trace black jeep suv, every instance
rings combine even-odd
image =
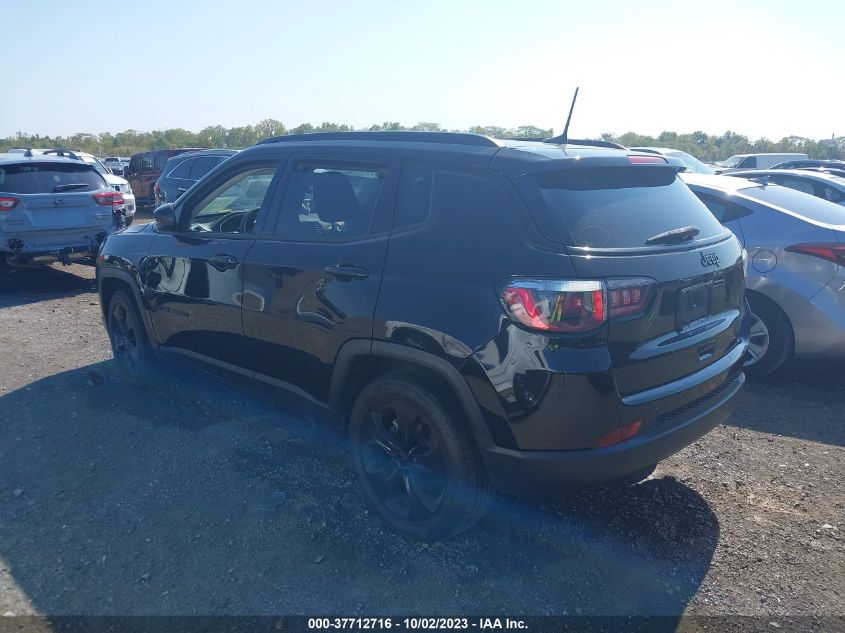
[[[425,539],[443,538],[468,528],[482,516],[492,490],[532,497],[554,495],[569,486],[644,479],[656,463],[684,447],[730,416],[744,379],[741,369],[747,341],[742,248],[680,180],[662,157],[606,148],[439,133],[347,133],[288,136],[266,140],[219,165],[175,202],[157,208],[155,224],[131,227],[107,238],[98,260],[98,279],[104,318],[117,362],[128,377],[137,377],[162,358],[199,366],[227,380],[248,385],[341,429],[349,437],[351,461],[369,501],[391,526]]]

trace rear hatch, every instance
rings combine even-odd
[[[610,312],[607,334],[616,388],[625,401],[634,404],[661,397],[659,387],[709,368],[702,378],[729,362],[727,356],[740,342],[744,281],[742,251],[737,239],[723,227],[667,165],[646,163],[621,166],[577,167],[538,173],[532,176],[542,193],[543,212],[537,215],[538,224],[547,237],[565,245],[579,279],[603,279],[607,288],[607,302]]]
[[[113,221],[111,204],[105,198],[99,205],[94,195],[113,191],[94,169],[83,163],[45,162],[0,164],[0,198],[7,200],[6,210],[0,209],[0,232],[20,235],[73,230],[85,231],[90,230],[102,231],[109,228]]]

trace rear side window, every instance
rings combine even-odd
[[[399,194],[394,225],[397,228],[407,226],[411,226],[425,222],[429,216],[431,204],[433,176],[433,172],[430,168],[407,166],[403,169],[400,183]]]
[[[193,180],[199,180],[213,169],[219,162],[219,158],[215,157],[199,157],[194,160],[191,169],[189,178]]]
[[[574,168],[563,171],[545,172],[535,176],[542,193],[545,209],[537,220],[543,232],[556,241],[573,246],[595,248],[628,248],[647,247],[646,240],[669,230],[693,226],[700,230],[695,240],[709,239],[726,233],[716,219],[684,183],[677,179],[674,170],[645,167],[604,167],[600,168]]]
[[[92,168],[82,164],[60,164],[28,163],[26,164],[6,165],[0,166],[0,192],[20,194],[37,194],[82,192],[96,190],[107,187],[103,178]]]
[[[141,170],[144,171],[152,170],[153,166],[153,154],[145,154],[141,156]]]
[[[771,204],[813,221],[836,225],[845,225],[845,216],[842,207],[817,197],[806,194],[787,187],[775,185],[751,188],[742,190],[742,194],[765,203]]]
[[[184,179],[188,179],[191,171],[191,168],[194,162],[194,159],[188,159],[180,162],[168,175],[172,178]]]
[[[772,177],[772,180],[782,185],[798,191],[812,195],[815,195],[815,189],[812,181],[793,177]]]
[[[154,165],[155,169],[163,169],[168,159],[168,156],[166,152],[160,152],[155,154]]]
[[[845,191],[841,190],[825,185],[821,185],[821,197],[831,202],[838,203],[845,201]],[[845,184],[845,180],[841,179],[844,186]]]

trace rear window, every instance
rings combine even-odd
[[[92,168],[84,164],[69,164],[25,163],[27,164],[0,165],[0,192],[19,194],[33,194],[82,192],[101,189],[107,187],[106,181]]]
[[[770,186],[742,189],[742,194],[756,200],[774,205],[813,221],[834,225],[845,225],[845,209],[838,205],[814,196],[784,186],[770,185]]]
[[[669,230],[693,226],[700,230],[695,240],[710,239],[721,235],[726,231],[701,202],[675,174],[673,170],[644,167],[605,167],[601,168],[576,168],[563,171],[541,173],[536,176],[546,206],[546,232],[552,239],[572,246],[596,248],[626,248],[647,247],[646,240]]]

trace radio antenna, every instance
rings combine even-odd
[[[580,88],[576,87],[568,115],[565,126],[562,133],[562,144],[566,144],[568,137],[568,131],[577,98],[579,89]]]
[[[545,139],[544,142],[559,144],[567,144],[568,140],[568,131],[578,94],[580,88],[576,87],[563,131],[561,135]]]

